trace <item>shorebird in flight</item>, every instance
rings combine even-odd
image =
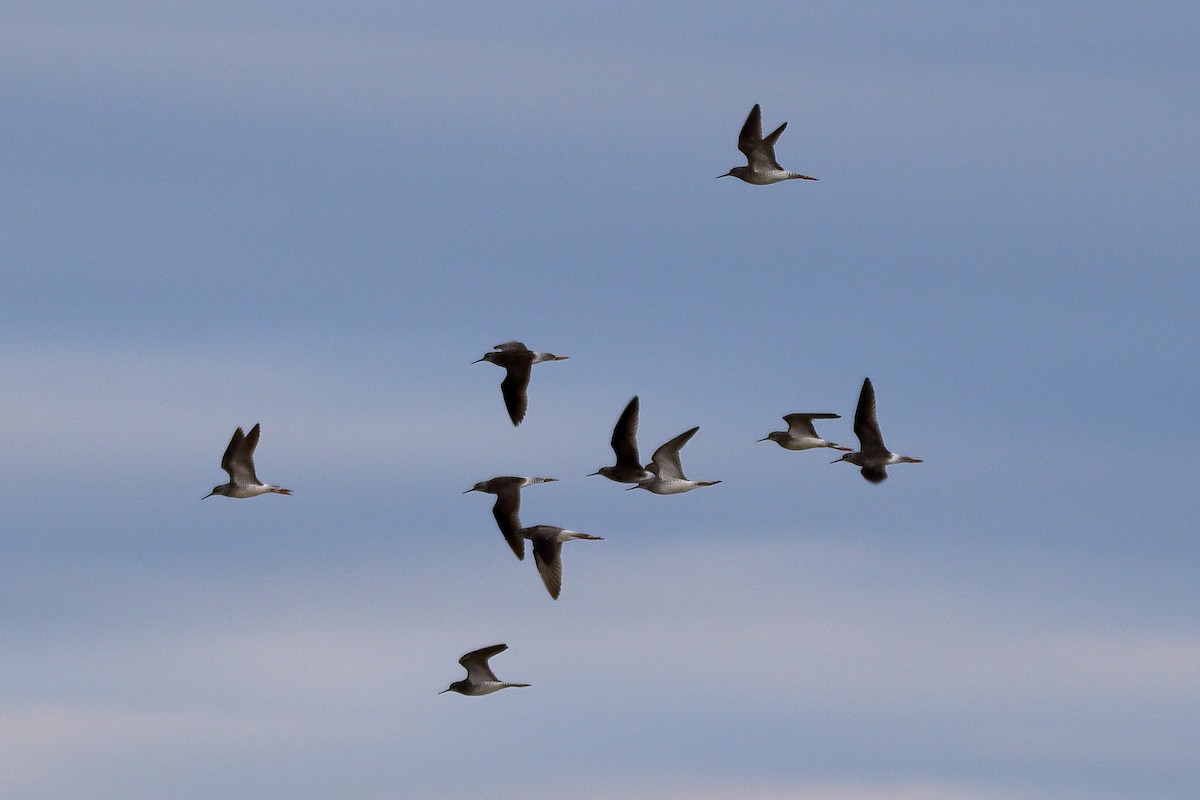
[[[493,515],[501,531],[517,558],[523,560],[524,556],[524,540],[519,515],[521,489],[535,484],[556,481],[556,478],[535,477],[499,476],[479,483],[463,493],[469,493],[474,491],[495,494],[497,498],[492,510]]]
[[[901,463],[922,463],[922,460],[892,453],[884,444],[877,418],[875,393],[869,377],[864,379],[855,414],[854,431],[860,442],[860,451],[847,453],[831,464],[846,461],[860,467],[862,476],[871,483],[880,483],[887,478],[886,466]]]
[[[451,683],[448,688],[438,694],[453,691],[464,695],[473,696],[488,694],[510,687],[528,687],[530,684],[504,682],[499,680],[490,667],[488,662],[491,657],[506,650],[508,645],[501,643],[469,652],[460,658],[459,662],[467,671],[467,678]]]
[[[680,450],[700,428],[697,426],[679,435],[660,446],[652,456],[652,461],[645,468],[651,475],[629,489],[643,488],[656,494],[676,494],[686,492],[700,486],[716,485],[722,481],[694,481],[687,479],[683,472],[680,461]]]
[[[841,415],[824,412],[815,412],[813,413],[795,413],[786,415],[782,418],[788,425],[788,430],[769,433],[766,437],[757,441],[774,441],[785,449],[798,451],[816,448],[830,448],[849,452],[851,449],[826,440],[818,436],[813,425],[813,419],[838,419]]]
[[[292,490],[271,484],[263,484],[256,476],[253,456],[260,437],[260,425],[256,423],[248,434],[244,434],[241,426],[236,429],[222,457],[221,466],[229,475],[230,479],[228,483],[216,486],[205,498],[215,495],[220,495],[236,498],[247,498],[269,493],[292,495]]]
[[[547,361],[560,361],[569,357],[548,353],[543,353],[529,350],[522,342],[512,341],[494,346],[493,350],[474,362],[486,361],[498,365],[506,370],[506,376],[501,384],[501,390],[507,410],[514,426],[519,425],[525,416],[528,403],[527,392],[533,365]]]
[[[616,457],[616,465],[603,467],[590,475],[600,475],[620,483],[638,483],[653,476],[652,472],[641,465],[636,438],[639,418],[639,399],[635,395],[624,409],[613,429],[611,445]]]
[[[521,535],[532,543],[534,558],[538,571],[546,588],[553,599],[557,600],[561,592],[562,574],[561,549],[564,542],[574,539],[603,540],[601,537],[548,525],[537,525],[521,529]]]
[[[767,137],[763,138],[760,106],[755,104],[748,116],[739,134],[738,148],[747,158],[747,166],[735,166],[727,173],[718,177],[732,176],[754,185],[767,185],[787,180],[796,179],[815,181],[816,178],[792,172],[783,168],[777,161],[774,150],[775,144],[787,125],[786,121]]]

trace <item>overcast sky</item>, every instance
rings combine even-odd
[[[0,795],[43,800],[289,800],[439,798],[450,800],[1192,800],[1200,780],[1200,502],[1197,498],[1200,203],[1200,8],[1191,3],[656,4],[310,3],[42,3],[0,7]],[[829,451],[789,452],[761,439],[793,411],[837,411],[819,432],[846,445],[862,377],[872,377],[887,445],[923,460],[872,486]],[[559,478],[525,492],[521,517],[605,537],[565,544],[562,599],[550,600],[531,563],[514,560],[474,483],[503,473]],[[632,395],[640,395],[642,453],[698,424],[682,460],[689,477],[723,483],[676,497],[634,492],[589,473],[612,461],[610,428]],[[736,134],[755,102],[768,131],[787,120],[779,162],[821,180],[761,187],[716,177],[741,162]],[[258,475],[296,495],[206,500],[230,434],[261,422]],[[535,367],[525,424],[508,423],[495,366],[471,361],[511,338],[571,358]],[[533,685],[480,698],[436,693],[462,676],[459,655],[501,641],[511,646],[491,664],[501,678]]]

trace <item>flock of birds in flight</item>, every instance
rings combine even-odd
[[[812,421],[841,418],[838,414],[826,412],[791,413],[783,417],[789,429],[770,433],[760,441],[772,441],[794,452],[825,447],[844,452],[834,463],[847,462],[859,467],[863,478],[877,484],[887,479],[886,466],[902,463],[921,463],[920,459],[894,453],[885,446],[877,419],[875,391],[869,378],[865,378],[859,395],[852,429],[860,442],[857,452],[818,436]],[[516,558],[524,560],[526,540],[530,541],[537,570],[551,598],[558,599],[562,588],[562,544],[575,539],[598,540],[602,537],[549,525],[522,526],[519,514],[521,489],[558,479],[545,477],[500,476],[477,483],[464,493],[479,491],[497,496],[491,513]],[[610,443],[617,461],[590,474],[662,495],[677,494],[721,483],[717,480],[696,482],[685,477],[679,453],[700,428],[694,426],[658,447],[647,464],[641,463],[637,441],[639,397],[633,396],[614,425]],[[733,176],[753,185],[767,185],[791,179],[818,180],[782,168],[775,159],[774,145],[786,127],[786,121],[764,139],[762,134],[760,106],[755,104],[741,130],[737,146],[749,162],[717,177]],[[568,358],[530,350],[520,341],[511,341],[496,346],[473,363],[489,362],[506,369],[500,392],[514,427],[524,420],[528,406],[528,387],[534,365]],[[260,424],[255,424],[248,434],[237,427],[223,455],[220,467],[229,474],[229,482],[214,487],[208,496],[247,498],[269,493],[290,495],[293,491],[279,485],[260,482],[252,459],[260,437]],[[497,644],[465,653],[458,662],[467,670],[467,678],[452,683],[442,693],[452,691],[467,695],[484,695],[509,687],[524,687],[530,684],[501,682],[490,668],[489,659],[507,649],[507,644]]]

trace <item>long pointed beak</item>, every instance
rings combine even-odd
[[[478,363],[485,360],[483,357],[472,362],[471,363],[471,364]]]
[[[602,474],[598,471],[596,472],[590,473],[586,476],[589,476],[587,477],[594,476]]]
[[[451,690],[448,688],[445,690],[441,690],[443,691],[438,692],[439,695],[443,693],[449,692]]]
[[[760,442],[769,440],[771,438],[768,436],[761,439],[757,440],[757,442]]]
[[[732,172],[717,176],[717,179],[730,176],[732,175]]]
[[[216,493],[215,492],[211,492],[200,499],[202,499],[202,500],[212,496]]]

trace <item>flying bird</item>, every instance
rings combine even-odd
[[[248,434],[244,434],[241,426],[236,429],[222,457],[221,466],[229,475],[230,479],[228,483],[216,486],[205,498],[215,495],[220,495],[236,498],[247,498],[269,493],[292,495],[292,490],[271,484],[263,484],[256,476],[253,456],[260,437],[260,425],[256,423]]]
[[[652,456],[652,461],[645,468],[651,475],[629,489],[643,488],[656,494],[676,494],[686,492],[700,486],[716,485],[722,481],[694,481],[687,479],[683,472],[680,461],[680,450],[700,428],[697,426],[679,435],[660,446]]]
[[[590,475],[600,475],[620,483],[638,483],[654,475],[640,463],[636,438],[639,419],[639,399],[635,395],[626,406],[614,427],[611,440],[611,446],[616,456],[615,466],[605,466]]]
[[[548,525],[537,525],[522,529],[521,535],[532,543],[534,558],[538,571],[546,588],[553,599],[557,600],[561,592],[562,574],[561,549],[564,542],[574,539],[603,540],[601,537]]]
[[[497,498],[492,510],[493,515],[501,531],[517,558],[523,560],[525,539],[522,535],[519,514],[521,489],[535,484],[556,481],[556,478],[537,477],[499,476],[477,484],[463,493],[469,493],[474,491],[495,494]]]
[[[438,694],[453,691],[464,695],[473,696],[488,694],[510,687],[528,687],[530,684],[502,682],[498,679],[488,664],[490,658],[506,650],[508,645],[501,643],[469,652],[460,658],[459,662],[467,671],[467,678],[451,683],[448,688]]]
[[[875,393],[869,377],[864,379],[855,414],[854,431],[860,442],[859,452],[848,452],[831,464],[846,461],[860,467],[862,476],[871,483],[879,483],[887,479],[886,466],[901,463],[922,463],[922,460],[892,453],[884,444],[877,418]]]
[[[814,412],[812,413],[795,413],[786,415],[782,418],[788,425],[788,430],[769,433],[766,437],[757,441],[774,441],[785,449],[797,451],[818,448],[830,448],[849,452],[851,449],[826,440],[817,435],[813,423],[813,419],[838,419],[841,415],[824,412]]]
[[[507,410],[514,426],[519,425],[525,417],[528,403],[527,392],[533,365],[547,361],[560,361],[569,357],[548,353],[543,353],[529,350],[522,342],[513,341],[497,345],[489,352],[473,363],[484,361],[498,365],[506,370],[506,376],[501,384],[501,390]]]
[[[754,185],[767,185],[791,179],[816,180],[816,178],[792,172],[783,168],[777,161],[774,150],[775,144],[787,125],[787,121],[782,124],[765,139],[762,134],[761,113],[759,104],[755,104],[748,116],[739,134],[738,148],[747,158],[747,166],[736,166],[727,173],[718,177],[732,176]]]

